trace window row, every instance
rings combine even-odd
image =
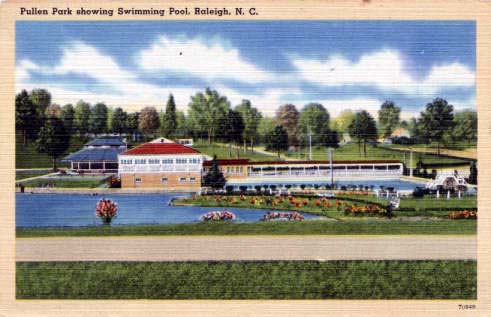
[[[139,165],[142,164],[154,164],[174,164],[174,162],[177,164],[200,164],[202,160],[195,158],[192,159],[161,159],[163,160],[157,159],[136,159],[135,158],[134,163]],[[121,164],[125,165],[129,165],[133,164],[133,160],[131,159],[121,159]]]
[[[188,178],[184,177],[180,177],[179,179],[179,183],[188,183],[186,182],[192,183],[196,183],[196,177],[190,177]],[[161,183],[163,184],[167,184],[169,180],[168,177],[162,177],[161,179]],[[142,178],[140,177],[136,177],[134,180],[134,182],[138,184],[142,183]]]

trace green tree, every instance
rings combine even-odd
[[[375,121],[371,115],[367,111],[363,110],[355,114],[355,117],[349,126],[349,133],[351,137],[356,139],[358,143],[359,151],[362,143],[363,145],[363,151],[365,158],[367,154],[366,147],[367,142],[377,140],[377,129]]]
[[[45,112],[47,108],[51,105],[51,94],[45,89],[36,89],[32,90],[29,96],[30,99],[35,106],[39,116],[42,116]]]
[[[89,122],[91,130],[94,134],[99,134],[107,132],[108,112],[107,106],[103,103],[97,103],[91,110],[90,114],[90,118]]]
[[[250,145],[252,152],[254,149],[254,145],[255,141],[258,137],[258,127],[261,120],[262,116],[258,109],[252,106],[250,100],[242,100],[242,103],[234,109],[241,114],[243,121],[244,125],[243,134],[244,148],[246,151],[246,142],[248,141]]]
[[[465,111],[459,112],[455,114],[454,119],[455,123],[453,128],[451,132],[455,140],[468,142],[466,143],[477,142],[477,121],[478,123],[477,115],[477,111],[467,110]]]
[[[388,138],[399,124],[400,122],[400,114],[401,110],[399,107],[395,106],[394,102],[390,101],[385,101],[381,106],[381,108],[378,112],[379,127],[384,138]]]
[[[210,144],[216,133],[216,131],[220,130],[226,123],[227,114],[230,109],[230,104],[225,96],[220,96],[217,91],[207,88],[204,94],[200,92],[191,97],[191,102],[189,105],[189,117],[193,131],[193,134],[202,136],[205,133],[208,139],[208,144]]]
[[[286,104],[279,107],[276,112],[276,117],[277,123],[283,127],[287,132],[290,145],[297,146],[298,144],[298,127],[299,113],[294,104]]]
[[[90,110],[90,104],[87,103],[82,100],[79,100],[75,108],[74,121],[74,129],[78,132],[81,137],[86,135],[89,131]]]
[[[237,144],[241,142],[244,128],[244,124],[243,119],[241,115],[238,111],[229,110],[223,132],[222,139],[227,142],[231,142],[237,145]]]
[[[44,126],[40,130],[36,144],[36,148],[39,153],[44,153],[50,156],[52,160],[52,165],[53,171],[56,171],[56,160],[68,149],[70,136],[66,132],[65,128],[60,118],[54,117],[49,117],[46,121]]]
[[[342,111],[337,117],[332,120],[331,121],[330,128],[339,132],[340,133],[348,133],[349,131],[349,126],[355,117],[355,113],[351,110],[347,109],[347,110]]]
[[[289,140],[287,131],[281,125],[277,125],[271,132],[271,133],[266,136],[266,149],[270,151],[274,151],[277,152],[278,157],[280,157],[280,152],[283,150],[287,150],[288,148]]]
[[[421,112],[419,122],[421,124],[422,136],[428,142],[437,142],[437,154],[440,155],[440,145],[443,140],[443,135],[453,128],[454,124],[453,106],[447,103],[447,101],[441,98],[436,98],[432,102],[427,104],[425,111]]]
[[[257,130],[258,137],[260,142],[264,144],[266,144],[267,139],[269,134],[271,134],[275,126],[275,119],[266,117],[262,117],[259,122]]]
[[[19,94],[17,94],[15,99],[16,123],[16,129],[21,132],[24,146],[27,144],[27,138],[33,128],[32,123],[36,120],[37,116],[36,110],[34,105],[29,97],[29,95],[26,90],[22,90]]]
[[[37,135],[41,127],[43,126],[46,119],[46,112],[47,108],[51,105],[52,98],[50,93],[45,89],[34,89],[30,92],[29,97],[33,104],[36,110],[36,116],[31,122],[31,132],[29,136],[30,138],[35,139],[37,138]]]
[[[73,131],[73,127],[75,111],[73,106],[70,104],[66,104],[66,105],[62,107],[61,111],[60,118],[62,121],[66,131],[69,135],[71,135]]]
[[[147,136],[151,134],[153,136],[158,130],[160,126],[159,116],[157,111],[155,107],[146,107],[141,110],[139,116],[138,127],[141,132]]]
[[[133,136],[133,140],[136,140],[136,133],[138,132],[139,124],[139,112],[129,113],[126,119],[125,128],[125,132],[132,135]]]
[[[168,99],[165,113],[163,117],[163,124],[162,128],[163,132],[163,136],[166,137],[171,138],[175,136],[177,127],[176,108],[176,107],[173,95],[171,94]]]
[[[180,111],[176,111],[176,137],[187,137],[189,132],[189,128],[187,124],[186,116],[185,116],[184,112]]]
[[[308,146],[309,142],[308,134],[312,134],[312,145],[324,145],[332,141],[332,132],[329,127],[329,122],[330,118],[329,114],[322,104],[314,103],[310,103],[304,107],[300,114],[298,125],[298,130],[300,137],[301,144],[304,146]]]
[[[468,182],[471,184],[477,184],[477,176],[478,174],[477,165],[475,161],[472,161],[470,165],[470,172]]]
[[[111,132],[120,134],[122,133],[126,131],[126,129],[127,113],[122,110],[122,108],[118,107],[116,108],[115,108],[112,114],[110,122],[110,128]]]
[[[218,156],[214,155],[210,169],[203,179],[203,185],[215,189],[221,189],[225,186],[226,182],[226,180],[223,174],[220,170],[218,163],[217,157]]]

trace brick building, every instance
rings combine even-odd
[[[180,144],[174,143],[146,143],[122,153],[118,156],[119,170],[119,175],[121,179],[121,184],[123,188],[160,188],[170,190],[199,190],[201,187],[201,178],[203,155],[198,151]]]

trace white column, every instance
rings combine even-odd
[[[411,149],[410,154],[410,162],[409,166],[410,172],[410,177],[413,177],[413,170],[412,166],[413,158],[413,153]]]

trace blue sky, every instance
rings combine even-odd
[[[391,99],[403,109],[403,117],[407,118],[417,114],[429,102],[436,97],[446,98],[456,109],[475,108],[475,23],[471,21],[269,21],[213,22],[209,21],[73,22],[23,22],[16,23],[16,89],[46,88],[52,93],[54,102],[62,105],[82,99],[92,103],[104,102],[110,106],[120,106],[129,111],[135,111],[149,104],[163,109],[169,93],[174,94],[179,109],[185,110],[192,94],[210,87],[227,96],[234,106],[247,98],[267,116],[273,115],[276,108],[285,103],[293,103],[300,109],[309,102],[321,102],[333,116],[346,109],[365,109],[375,114],[383,100]]]

